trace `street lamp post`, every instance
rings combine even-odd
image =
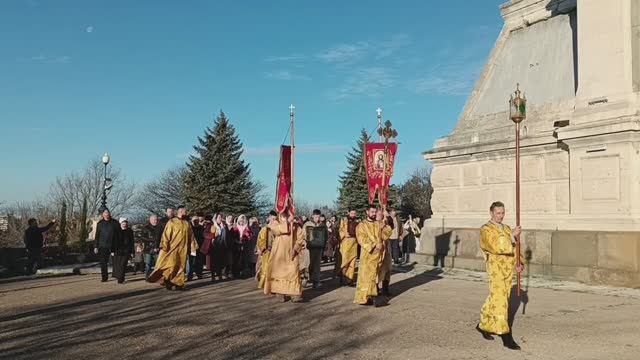
[[[526,117],[526,98],[519,89],[519,85],[518,83],[514,94],[510,96],[509,105],[511,119],[515,124],[515,157],[516,165],[515,169],[516,195],[516,226],[520,226],[520,124]],[[520,236],[516,236],[516,261],[518,268],[521,266],[520,251]],[[520,296],[521,288],[521,273],[518,271],[517,295]]]
[[[98,210],[98,215],[102,214],[105,210],[108,210],[106,200],[107,202],[107,181],[109,180],[107,177],[107,165],[108,165],[110,161],[110,157],[108,153],[105,153],[102,158],[102,162],[104,166],[103,186],[102,189],[103,190],[102,197],[102,203],[99,209]]]

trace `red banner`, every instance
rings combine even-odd
[[[393,175],[393,171],[395,156],[397,149],[397,143],[387,143],[385,156],[385,143],[367,143],[365,146],[365,159],[367,179],[369,195],[369,203],[373,204],[377,192],[380,204],[386,206],[388,199],[388,190],[390,179]]]
[[[281,145],[281,149],[280,162],[278,176],[278,181],[276,189],[276,193],[275,210],[279,213],[283,213],[289,207],[293,213],[294,206],[291,192],[292,178],[291,168],[292,154],[292,146]]]

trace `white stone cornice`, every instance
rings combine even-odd
[[[513,0],[501,6],[501,12],[505,22],[506,27],[511,31],[528,26],[537,22],[546,20],[558,14],[569,12],[577,7],[577,0]]]

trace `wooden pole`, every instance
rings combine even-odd
[[[292,206],[294,202],[293,200],[294,188],[294,177],[295,171],[294,173],[295,155],[295,115],[294,113],[295,107],[292,103],[289,108],[290,110],[290,132],[291,138],[290,136],[291,146],[291,165],[290,172],[291,186],[290,190],[291,202]],[[291,215],[295,215],[295,207],[291,206],[293,210]]]
[[[520,226],[520,123],[518,122],[516,123],[515,146],[516,168],[516,226]],[[518,268],[522,267],[521,266],[520,251],[520,234],[515,238],[516,242],[516,263]],[[520,296],[521,290],[521,274],[519,271],[517,274],[517,296]]]
[[[386,203],[388,199],[386,197],[386,190],[387,192],[386,180],[387,160],[388,154],[388,138],[384,137],[384,156],[383,163],[382,184],[382,188],[380,193],[379,194],[379,199],[385,201],[381,201],[381,205],[383,212],[386,211]]]

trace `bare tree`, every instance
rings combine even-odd
[[[321,211],[325,216],[330,216],[335,214],[338,215],[335,206],[331,206],[315,203],[311,203],[305,200],[295,201],[296,215],[303,216],[311,216],[313,210],[317,209]]]
[[[183,181],[185,170],[185,166],[180,166],[168,170],[162,173],[158,178],[147,183],[143,187],[136,199],[136,203],[139,208],[145,212],[152,213],[160,216],[164,215],[166,208],[175,206],[184,201],[182,194],[183,188]]]
[[[40,224],[46,224],[53,219],[57,217],[59,209],[57,209],[47,202],[40,199],[30,201],[26,201],[18,202],[3,206],[2,211],[7,217],[7,229],[4,231],[0,231],[0,247],[23,247],[23,235],[28,225],[27,223],[28,219],[33,218],[37,219]],[[51,229],[46,235],[49,241],[57,240],[57,229]]]
[[[50,187],[49,199],[54,204],[66,203],[70,217],[74,217],[80,213],[85,198],[87,202],[87,212],[91,215],[96,214],[97,210],[101,204],[101,200],[103,187],[104,165],[97,159],[90,161],[83,171],[79,172],[72,172],[64,176],[56,178],[55,182]],[[135,195],[136,188],[134,183],[126,180],[121,174],[119,169],[108,167],[107,177],[112,179],[113,186],[108,192],[107,207],[115,214],[121,214],[126,212],[132,208]]]

